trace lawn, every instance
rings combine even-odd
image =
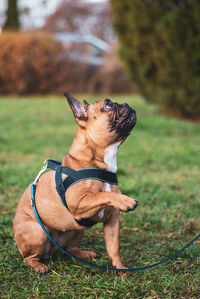
[[[18,98],[13,99],[0,97],[0,204],[0,235],[1,245],[0,278],[0,298],[152,298],[200,298],[200,244],[199,240],[183,252],[175,259],[154,269],[134,273],[119,277],[114,273],[91,269],[71,259],[64,257],[60,252],[46,263],[52,270],[49,274],[42,276],[34,274],[27,265],[23,264],[21,255],[18,250],[13,236],[12,223],[17,204],[25,188],[36,176],[46,158],[60,160],[67,152],[76,131],[76,126],[71,112],[67,105],[64,97]],[[138,200],[139,206],[136,211],[121,215],[120,252],[124,264],[129,268],[143,266],[163,259],[181,248],[199,233],[200,229],[199,215],[200,209],[200,161],[199,157],[200,149],[200,125],[168,118],[159,114],[156,106],[148,104],[139,96],[117,96],[110,99],[127,102],[136,109],[138,121],[132,133],[124,144],[120,148],[118,156],[118,172],[119,186],[122,192]],[[92,262],[100,265],[110,266],[104,244],[101,223],[86,231],[79,247],[96,251],[100,257]],[[88,101],[100,98],[90,96]]]

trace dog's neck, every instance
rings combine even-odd
[[[79,129],[77,132],[73,142],[69,150],[69,154],[63,158],[63,166],[70,167],[76,169],[94,167],[109,170],[107,171],[116,172],[117,170],[117,154],[119,143],[116,143],[112,145],[107,146],[106,148],[99,145],[95,145],[88,141],[82,131]]]
[[[119,144],[117,143],[114,144],[109,146],[105,149],[104,162],[105,162],[107,166],[107,170],[108,170],[115,173],[117,172],[117,155]]]

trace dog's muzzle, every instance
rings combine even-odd
[[[111,131],[115,131],[117,135],[117,139],[120,140],[125,140],[127,137],[131,132],[136,123],[136,112],[134,108],[130,107],[127,103],[122,103],[124,104],[116,104],[116,109],[114,117],[111,121]]]

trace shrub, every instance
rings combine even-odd
[[[7,33],[5,33],[0,36],[0,93],[7,94],[43,93],[54,91],[57,85],[62,84],[63,66],[63,61],[61,57],[62,51],[62,45],[58,42],[54,41],[51,37],[45,34]]]
[[[132,90],[132,86],[118,62],[115,53],[115,49],[110,53],[105,55],[105,65],[99,66],[93,66],[73,58],[73,53],[77,53],[77,49],[80,50],[83,45],[77,44],[72,44],[64,47],[61,43],[53,39],[50,35],[42,33],[3,33],[0,37],[0,94],[29,94],[62,93],[66,91],[74,93],[88,92],[99,93],[127,92]]]
[[[120,47],[120,55],[123,62],[131,77],[137,84],[140,90],[147,100],[156,102],[171,110],[178,111],[184,116],[199,117],[200,111],[200,102],[199,98],[200,92],[200,54],[199,50],[200,46],[200,4],[199,0],[181,0],[157,1],[143,0],[139,1],[135,0],[128,0],[124,1],[118,0],[110,0],[114,15],[113,25],[119,37]]]

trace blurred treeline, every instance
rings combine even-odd
[[[80,0],[61,0],[58,5],[56,11],[47,18],[43,26],[30,32],[20,32],[20,24],[19,20],[12,21],[17,15],[17,6],[10,13],[10,18],[12,22],[8,22],[9,10],[3,32],[0,36],[0,94],[18,94],[61,93],[65,90],[78,93],[126,93],[136,91],[136,86],[147,100],[160,104],[163,110],[174,114],[192,118],[199,118],[200,110],[200,0],[194,0],[140,0],[114,0],[92,3]],[[107,44],[107,50],[97,50],[90,42],[84,43],[73,41],[63,43],[56,38],[56,33],[71,33],[97,37]],[[119,43],[119,56],[128,74],[125,73],[117,55]],[[7,0],[10,5],[21,0]],[[9,34],[9,28],[19,30]]]

